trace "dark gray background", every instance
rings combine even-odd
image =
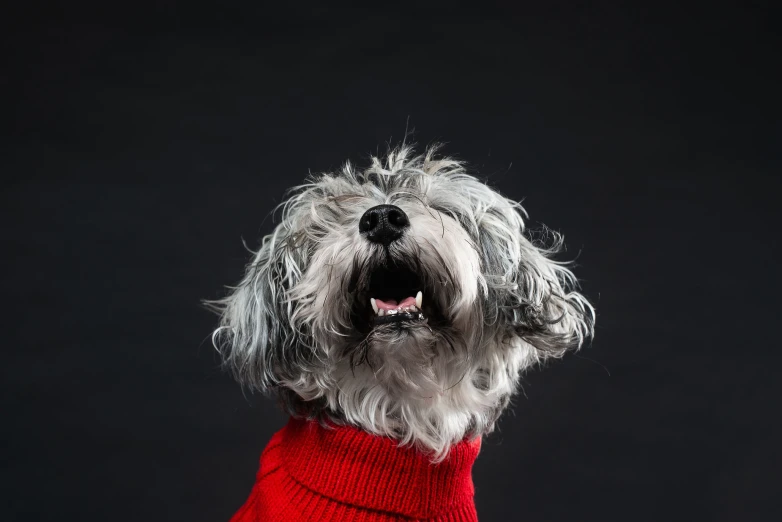
[[[524,391],[485,443],[473,472],[481,521],[772,520],[780,516],[780,321],[777,230],[780,195],[777,24],[763,7],[691,9],[619,7],[601,3],[589,8],[491,7],[470,11],[400,7],[388,11],[272,10],[261,4],[234,8],[77,9],[61,4],[4,17],[6,114],[1,148],[4,333],[2,375],[3,439],[0,518],[4,520],[227,520],[249,494],[260,451],[285,419],[270,399],[245,395],[219,368],[208,338],[216,320],[198,302],[222,295],[222,286],[236,282],[248,257],[241,238],[252,247],[273,227],[270,212],[285,190],[312,172],[334,169],[348,158],[364,165],[367,155],[401,139],[409,123],[421,145],[438,140],[502,192],[524,202],[532,221],[562,231],[584,289],[598,309],[597,336],[592,347],[524,377]]]

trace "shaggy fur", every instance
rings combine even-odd
[[[431,451],[434,460],[442,459],[452,443],[489,432],[516,389],[521,372],[529,366],[579,347],[593,333],[594,309],[576,289],[577,281],[566,265],[550,258],[562,245],[561,237],[552,232],[553,245],[544,249],[525,237],[525,211],[518,203],[505,198],[466,172],[462,162],[436,155],[436,147],[416,156],[411,147],[404,145],[389,152],[384,159],[373,157],[369,168],[358,170],[348,163],[339,172],[311,177],[305,184],[295,188],[282,207],[282,222],[262,242],[239,285],[224,299],[211,302],[221,315],[221,324],[212,337],[215,345],[239,381],[251,388],[277,394],[290,414],[351,425]],[[366,319],[370,296],[367,290],[373,271],[382,266],[406,267],[421,277],[426,321],[371,326]],[[359,219],[368,208],[381,204],[395,204],[407,214],[411,225],[403,237],[387,246],[368,241],[359,231]]]

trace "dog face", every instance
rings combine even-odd
[[[338,173],[318,176],[296,189],[282,207],[282,222],[263,241],[240,284],[224,299],[214,303],[223,317],[212,339],[238,380],[253,388],[276,393],[289,413],[350,424],[430,450],[436,460],[444,456],[452,442],[489,432],[515,390],[521,370],[548,357],[560,357],[568,348],[577,348],[593,333],[594,309],[575,289],[576,281],[570,270],[549,258],[562,244],[555,233],[553,247],[541,248],[525,237],[524,210],[465,172],[461,162],[436,157],[434,148],[417,157],[409,147],[400,147],[361,172],[348,164]]]

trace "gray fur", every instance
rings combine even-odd
[[[355,425],[369,432],[389,436],[432,452],[434,460],[442,459],[453,442],[490,432],[518,385],[520,373],[529,366],[579,347],[593,334],[595,310],[577,290],[577,281],[566,265],[551,258],[562,247],[561,237],[552,232],[553,245],[547,249],[536,246],[525,236],[524,209],[465,172],[462,162],[436,156],[436,147],[416,156],[410,146],[402,146],[389,152],[383,160],[374,156],[368,169],[356,170],[349,162],[338,173],[317,175],[293,190],[282,208],[282,222],[262,242],[239,285],[223,300],[209,302],[221,315],[221,323],[212,336],[215,345],[238,380],[248,387],[277,394],[290,414]],[[442,320],[401,327],[397,325],[380,325],[368,333],[359,331],[353,321],[369,303],[359,301],[373,267],[390,260],[414,267],[424,281],[426,301],[442,312]],[[386,249],[361,237],[357,222],[367,208],[384,203],[400,206],[412,223],[407,234]]]

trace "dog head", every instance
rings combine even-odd
[[[289,413],[349,424],[433,451],[436,460],[444,456],[452,442],[489,432],[515,390],[523,368],[578,347],[593,333],[594,309],[576,289],[576,280],[570,270],[550,257],[561,247],[561,238],[552,232],[553,244],[545,248],[525,237],[524,209],[467,173],[460,162],[436,156],[436,148],[415,156],[411,147],[401,146],[361,171],[347,163],[338,173],[318,175],[293,191],[282,207],[282,220],[263,241],[240,282],[225,299],[213,302],[221,315],[221,325],[213,334],[214,343],[239,381],[252,388],[276,393]]]

